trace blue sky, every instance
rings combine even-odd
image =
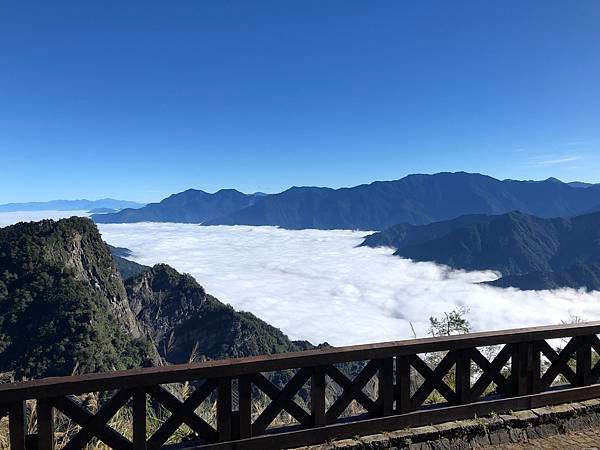
[[[566,180],[600,181],[600,2],[595,0],[561,1],[324,1],[94,1],[3,1],[0,10],[0,202],[110,196],[149,202],[192,186],[211,191],[224,187],[275,192],[293,185],[349,186],[378,179],[397,179],[409,173],[466,170],[503,178],[538,179],[554,176]]]

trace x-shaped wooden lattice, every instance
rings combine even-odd
[[[416,409],[422,405],[433,391],[436,390],[450,403],[455,403],[456,399],[456,394],[446,383],[443,378],[445,377],[454,365],[459,354],[451,351],[446,354],[433,370],[421,358],[416,355],[409,356],[408,360],[411,366],[424,377],[424,381],[411,398],[411,408]]]
[[[575,373],[568,364],[569,361],[573,356],[577,349],[578,342],[576,338],[572,338],[562,350],[558,353],[545,341],[540,341],[535,343],[536,351],[539,351],[548,358],[551,364],[541,378],[539,383],[542,390],[549,388],[559,374],[564,375],[568,382],[574,386],[577,385],[577,377]]]
[[[186,400],[182,402],[164,388],[160,386],[151,387],[147,391],[152,397],[170,411],[171,415],[154,433],[149,439],[147,443],[147,449],[159,449],[180,426],[185,423],[202,439],[210,441],[216,440],[217,434],[216,430],[194,412],[212,392],[216,387],[216,382],[211,380],[207,380],[192,393]]]
[[[326,413],[326,423],[333,423],[337,420],[350,404],[354,400],[364,408],[371,414],[376,414],[379,409],[377,403],[372,400],[368,395],[363,392],[364,387],[373,377],[378,371],[380,367],[374,359],[366,364],[359,374],[352,380],[347,377],[336,366],[327,366],[324,371],[331,379],[343,389],[342,393],[329,408]]]
[[[256,374],[251,377],[252,383],[272,400],[257,418],[252,425],[252,435],[257,435],[263,433],[281,411],[285,410],[296,420],[301,424],[305,426],[310,426],[311,422],[311,416],[300,406],[292,399],[311,377],[311,370],[304,368],[299,370],[288,382],[281,390],[276,386],[262,374]]]
[[[53,406],[60,411],[66,416],[83,428],[62,448],[67,450],[84,448],[94,437],[96,437],[113,449],[122,450],[130,450],[133,444],[106,423],[128,402],[132,395],[131,391],[125,390],[120,390],[98,410],[96,414],[92,413],[71,397],[60,397],[53,400]]]
[[[497,355],[493,358],[491,362],[484,356],[481,353],[477,348],[473,348],[470,352],[470,358],[483,372],[473,385],[471,389],[470,396],[471,400],[474,401],[482,396],[490,384],[495,382],[498,392],[508,393],[510,389],[508,378],[502,375],[502,370],[511,357],[511,345],[505,345]]]

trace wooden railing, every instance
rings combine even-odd
[[[98,374],[54,378],[0,385],[0,414],[9,415],[10,443],[12,449],[36,448],[50,450],[56,447],[55,423],[58,413],[79,426],[62,448],[83,448],[95,438],[115,449],[154,449],[163,447],[183,423],[190,429],[190,439],[182,445],[191,448],[254,449],[284,448],[322,442],[327,440],[464,418],[495,412],[514,410],[600,397],[600,364],[596,362],[600,353],[600,322],[477,333],[465,335],[422,339],[235,359]],[[109,421],[122,407],[131,411],[131,436],[110,426]],[[80,400],[87,393],[100,393],[105,400],[99,408],[90,411]],[[148,426],[150,413],[160,408],[170,412],[152,430]],[[189,381],[187,396],[176,396],[168,386]],[[197,413],[204,401],[215,405],[213,418]],[[274,420],[285,410],[291,419],[286,423]],[[38,424],[32,433],[27,427],[33,414]],[[258,402],[264,409],[256,410]]]

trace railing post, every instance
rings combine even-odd
[[[533,394],[539,393],[541,390],[540,384],[541,378],[541,350],[536,342],[531,342],[530,347],[532,353],[531,360],[530,380],[531,389],[530,393]]]
[[[325,372],[322,367],[314,367],[311,377],[311,413],[314,427],[321,427],[326,425],[326,406],[325,402],[326,394],[326,387]]]
[[[37,450],[54,450],[54,429],[55,425],[54,414],[54,409],[49,399],[37,399],[37,416],[38,438],[38,445]]]
[[[576,373],[578,386],[586,386],[592,383],[591,351],[591,340],[589,336],[581,336],[576,338],[577,339],[576,362]]]
[[[217,429],[219,441],[227,441],[231,439],[232,431],[232,425],[231,421],[232,417],[232,406],[231,383],[231,378],[227,377],[223,377],[218,380],[217,393]]]
[[[380,405],[382,416],[388,416],[393,414],[394,392],[394,359],[393,358],[387,358],[379,360],[378,385],[378,401]]]
[[[11,404],[9,407],[9,424],[10,446],[11,450],[25,450],[26,446],[27,425],[26,420],[26,405],[25,401],[19,401]]]
[[[513,344],[511,363],[512,395],[519,396],[531,394],[537,387],[539,381],[540,365],[540,361],[539,352],[533,342],[522,342],[517,344]]]
[[[396,356],[396,398],[397,402],[396,409],[397,413],[401,414],[409,412],[411,409],[410,403],[411,397],[411,373],[409,359],[405,356]]]
[[[146,403],[146,391],[142,388],[136,388],[133,393],[133,450],[146,450],[147,446],[146,436],[147,432]]]
[[[455,382],[457,402],[459,404],[468,404],[471,400],[470,396],[471,390],[471,354],[470,356],[471,349],[466,349],[462,350],[457,350],[456,369],[456,378]]]
[[[251,409],[252,405],[252,387],[250,377],[246,376],[238,377],[238,397],[239,429],[239,438],[249,438],[252,434],[252,419],[251,415],[252,413]]]

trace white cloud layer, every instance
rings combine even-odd
[[[553,291],[529,292],[478,285],[474,283],[497,278],[493,272],[458,272],[432,263],[417,263],[393,256],[391,250],[356,247],[362,240],[365,232],[305,230],[292,231],[269,227],[224,226],[204,227],[194,225],[145,223],[117,225],[100,225],[104,239],[111,244],[131,248],[136,261],[147,265],[163,261],[182,271],[191,273],[209,292],[238,309],[247,310],[281,329],[294,339],[307,339],[315,343],[326,341],[334,345],[354,344],[411,338],[410,321],[420,335],[426,335],[429,317],[463,305],[471,309],[470,318],[474,329],[483,330],[558,323],[576,314],[589,320],[600,318],[600,293],[586,293],[570,289]]]
[[[423,337],[427,333],[428,318],[460,306],[469,307],[472,326],[477,330],[485,330],[558,323],[575,315],[591,320],[600,319],[600,292],[588,293],[570,289],[530,292],[479,285],[475,283],[496,278],[493,272],[458,272],[432,263],[416,263],[393,256],[390,249],[355,248],[366,232],[309,230],[291,231],[270,227],[222,226],[206,227],[184,224],[141,223],[137,224],[103,224],[99,226],[105,240],[111,244],[129,248],[134,252],[132,259],[143,264],[168,263],[180,271],[191,273],[211,294],[239,309],[250,311],[275,326],[279,327],[293,339],[307,339],[314,343],[327,341],[335,346],[411,338],[410,321],[414,324],[418,334]],[[0,224],[9,220],[0,213]]]

